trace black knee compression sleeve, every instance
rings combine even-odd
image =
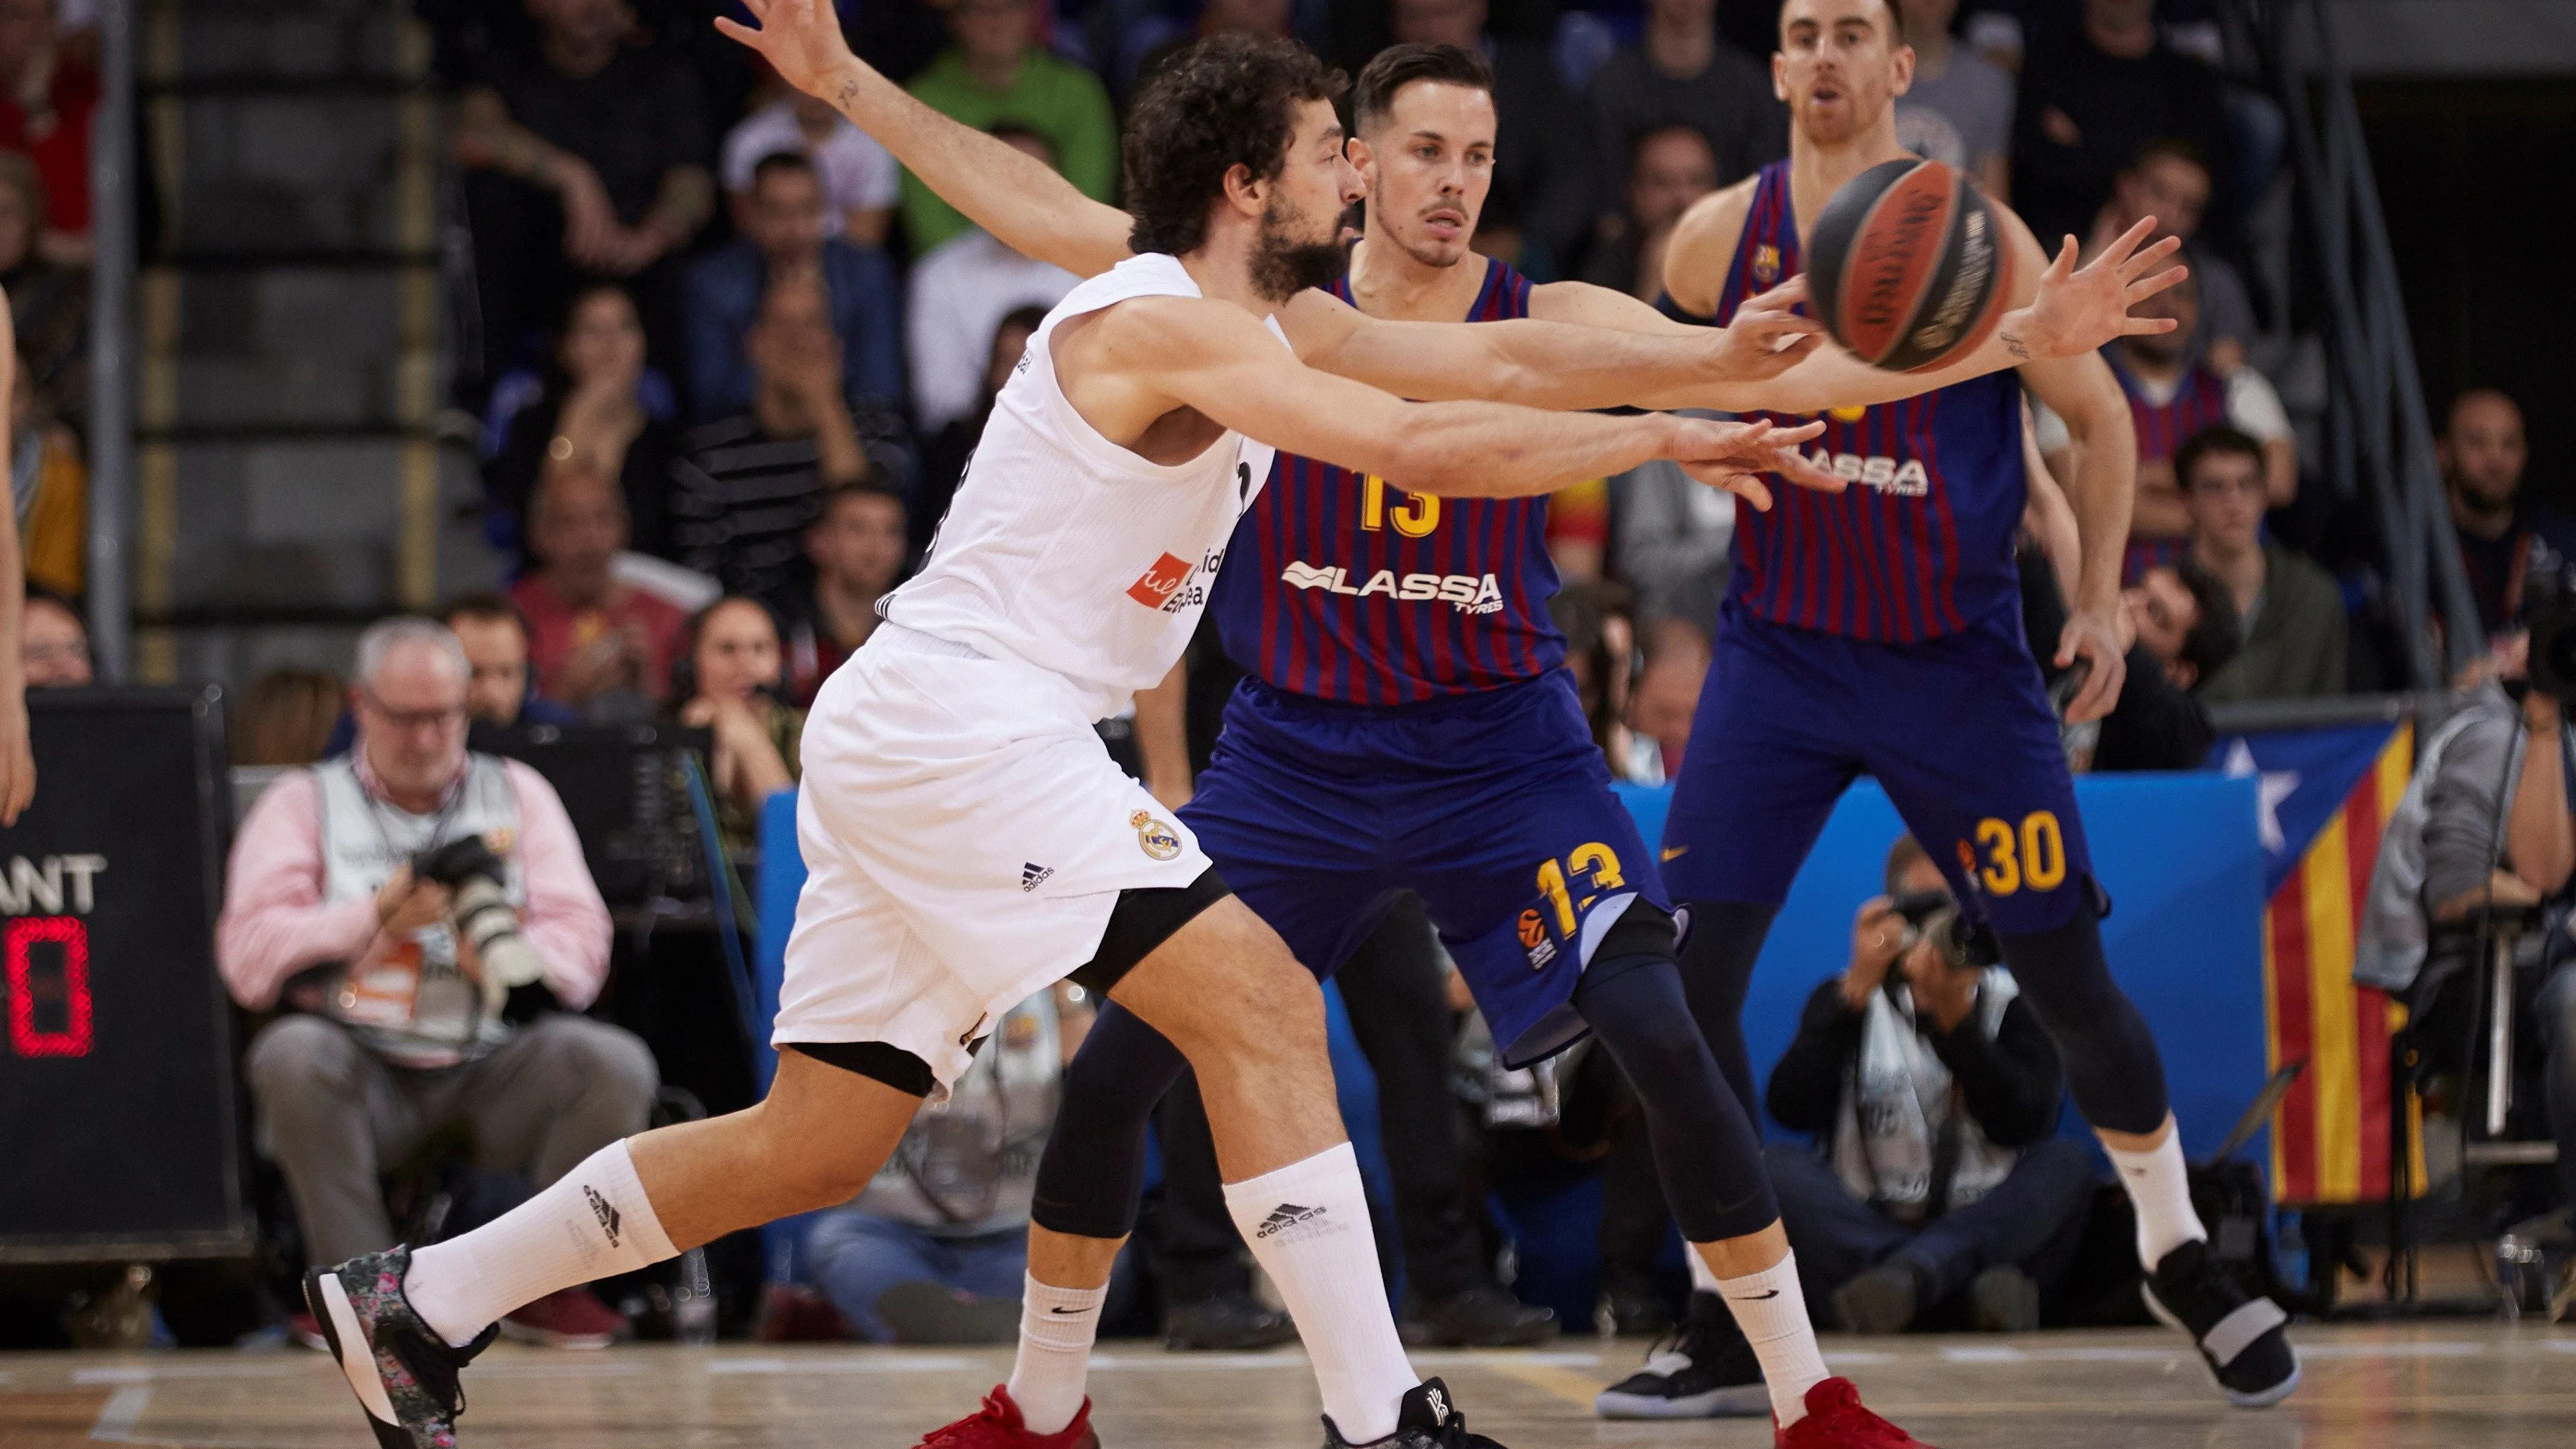
[[[1760,1108],[1742,1028],[1742,1013],[1756,959],[1779,906],[1737,901],[1694,901],[1688,904],[1689,930],[1679,960],[1690,1009],[1724,1077],[1742,1105],[1749,1122]]]
[[[1574,996],[1575,1005],[1632,1084],[1645,1117],[1658,1172],[1672,1216],[1687,1240],[1702,1243],[1747,1235],[1769,1226],[1780,1216],[1749,1114],[1724,1079],[1688,1008],[1678,968],[1667,951],[1611,958],[1600,952]]]
[[[1066,1073],[1057,1120],[1035,1178],[1032,1220],[1053,1232],[1099,1239],[1124,1238],[1135,1226],[1143,1184],[1146,1131],[1156,1105],[1187,1068],[1186,1058],[1164,1036],[1113,1002],[1106,1002]]]
[[[2002,959],[2058,1044],[2071,1095],[2094,1128],[2141,1135],[2156,1132],[2168,1117],[2169,1105],[2160,1055],[2144,1019],[2110,974],[2101,941],[2098,918],[2092,909],[2079,909],[2068,923],[2048,931],[1998,936]]]

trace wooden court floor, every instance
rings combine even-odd
[[[2576,1444],[2576,1327],[2511,1331],[2483,1322],[2298,1331],[2308,1375],[2289,1405],[2259,1414],[2225,1408],[2172,1338],[2151,1332],[2069,1333],[2007,1339],[1828,1340],[1828,1357],[1880,1406],[1939,1449],[2414,1449],[2568,1449]],[[501,1346],[469,1372],[464,1449],[907,1449],[921,1432],[963,1412],[1008,1368],[999,1351],[634,1346],[587,1354],[518,1350]],[[301,1352],[0,1355],[0,1445],[8,1449],[87,1449],[116,1444],[222,1449],[371,1449],[351,1398],[325,1359]],[[1262,1355],[1167,1355],[1149,1343],[1111,1344],[1092,1382],[1105,1449],[1314,1449],[1320,1442],[1304,1360],[1293,1351]],[[1755,1449],[1769,1442],[1762,1423],[1605,1424],[1590,1416],[1593,1390],[1633,1366],[1641,1345],[1574,1342],[1553,1351],[1418,1354],[1416,1365],[1449,1380],[1474,1427],[1517,1449],[1595,1445],[1642,1449]]]

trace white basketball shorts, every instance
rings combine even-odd
[[[1186,887],[1211,866],[1190,831],[1107,756],[1075,688],[1060,676],[1017,661],[995,660],[888,622],[825,683],[804,730],[797,834],[808,871],[787,948],[773,1044],[881,1041],[920,1056],[944,1088],[969,1064],[969,1046],[1013,1006],[1092,960],[1121,890]]]

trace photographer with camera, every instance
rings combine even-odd
[[[2045,1028],[2004,968],[1981,964],[1967,939],[1938,869],[1912,836],[1893,846],[1886,865],[1887,892],[1860,906],[1849,965],[1810,997],[1796,1037],[1771,1075],[1765,1104],[1781,1126],[1816,1137],[1817,1152],[1776,1145],[1766,1150],[1788,1233],[1817,1315],[1856,1333],[1894,1333],[1937,1318],[1984,1331],[2030,1332],[2059,1288],[2082,1231],[2095,1181],[2090,1150],[2053,1134],[2065,1088],[2060,1059]]]
[[[354,750],[274,783],[246,816],[235,841],[217,940],[218,966],[236,1002],[251,1012],[288,1011],[257,1033],[245,1062],[263,1147],[285,1174],[310,1264],[326,1265],[397,1242],[379,1181],[447,1129],[464,1127],[481,1169],[523,1172],[540,1188],[607,1144],[645,1128],[659,1074],[643,1042],[621,1029],[574,1014],[597,998],[607,974],[612,926],[568,816],[552,788],[528,766],[467,751],[469,663],[455,634],[429,619],[396,618],[368,628],[358,643]],[[619,1314],[578,1288],[530,1303],[503,1326],[512,1336],[567,1347],[602,1347],[625,1326]],[[501,1009],[514,989],[541,987],[562,1010],[509,1024]]]

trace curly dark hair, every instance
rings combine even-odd
[[[1346,78],[1295,41],[1247,34],[1228,34],[1206,40],[1167,61],[1134,106],[1124,138],[1122,157],[1127,181],[1126,205],[1134,220],[1128,244],[1137,252],[1187,254],[1205,243],[1211,202],[1222,194],[1225,176],[1239,163],[1263,180],[1281,174],[1301,102],[1339,99]]]

